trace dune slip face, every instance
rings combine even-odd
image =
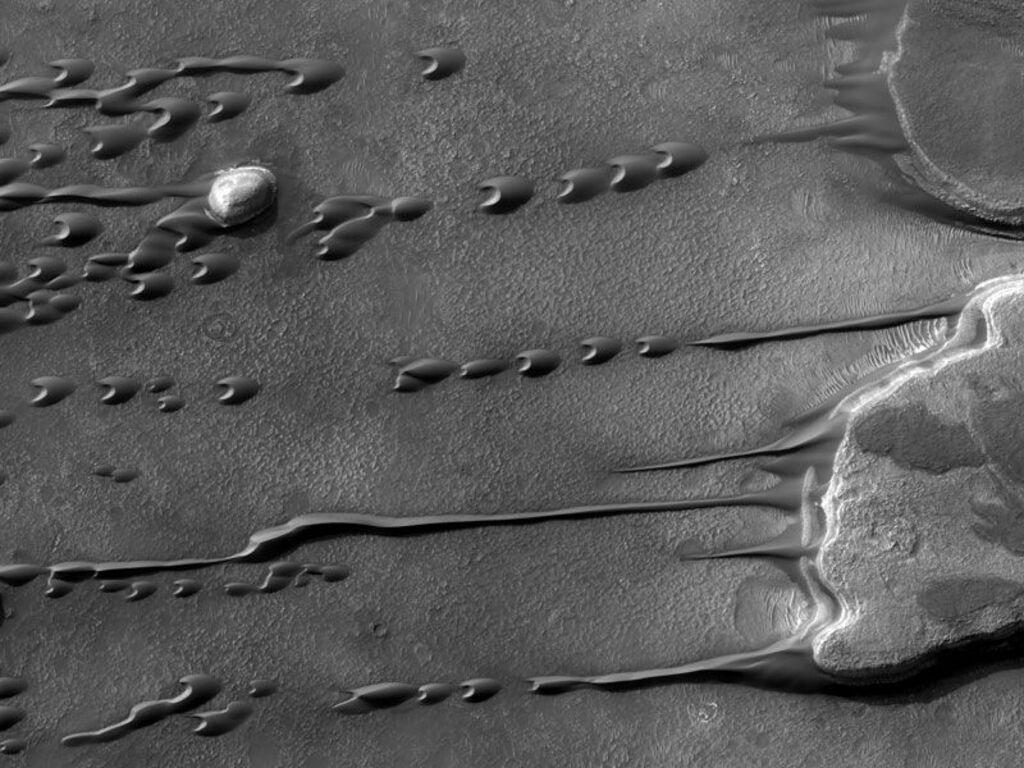
[[[259,768],[359,765],[917,765],[941,755],[967,765],[988,738],[1010,756],[1024,749],[1016,683],[1024,628],[1024,255],[1022,10],[1008,0],[823,0],[648,3],[374,3],[220,6],[14,3],[0,60],[0,339],[0,504],[7,542],[0,553],[0,757],[48,767],[188,764]]]

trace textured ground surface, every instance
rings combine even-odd
[[[981,337],[968,321],[943,354],[934,355],[929,369],[909,378],[891,393],[863,406],[851,420],[849,435],[836,456],[834,485],[830,492],[831,538],[822,555],[822,577],[848,605],[848,613],[815,649],[817,663],[830,671],[867,678],[911,667],[936,649],[963,646],[979,637],[1003,635],[1021,623],[1024,568],[1021,562],[1021,454],[1010,446],[1019,444],[1021,304],[1019,288],[985,300],[975,316],[989,328]]]
[[[1020,209],[1023,200],[1020,189],[1024,160],[1015,127],[1024,97],[1024,83],[1019,75],[1024,54],[1021,43],[1024,32],[1024,9],[1012,0],[988,0],[974,4],[959,0],[912,0],[907,5],[907,21],[901,36],[902,54],[893,79],[895,95],[904,109],[905,125],[921,157],[921,164],[929,166],[937,188],[947,185],[953,193],[979,206]],[[931,86],[942,81],[941,89]]]
[[[320,95],[288,97],[277,75],[172,82],[167,94],[239,89],[254,96],[245,116],[102,163],[89,156],[81,129],[97,121],[90,111],[42,111],[22,102],[4,106],[12,156],[36,140],[68,146],[68,160],[34,176],[38,183],[136,184],[189,178],[245,158],[273,167],[281,182],[278,221],[263,233],[224,245],[245,261],[237,275],[215,286],[182,288],[158,303],[132,302],[121,281],[88,286],[81,309],[58,323],[1,337],[0,406],[16,408],[20,419],[2,432],[4,560],[43,562],[213,555],[238,549],[250,532],[307,511],[346,510],[397,515],[515,511],[612,500],[653,500],[757,488],[764,480],[745,464],[631,477],[610,477],[607,468],[762,442],[879,340],[877,333],[821,338],[733,353],[690,349],[653,362],[628,353],[597,369],[572,364],[541,380],[450,381],[411,396],[391,393],[390,356],[417,353],[462,360],[544,346],[571,357],[580,338],[764,328],[925,303],[1015,266],[1017,250],[884,206],[872,192],[873,167],[818,145],[745,146],[746,137],[836,116],[819,82],[842,53],[801,4],[787,0],[448,2],[57,3],[13,1],[4,7],[0,38],[14,53],[4,79],[33,74],[51,59],[77,55],[97,61],[97,83],[120,83],[125,71],[190,55],[314,56],[343,62],[348,77]],[[943,692],[873,703],[723,685],[678,685],[631,692],[532,697],[520,679],[534,674],[603,672],[679,662],[763,645],[770,622],[751,620],[748,602],[785,579],[764,562],[679,562],[681,549],[758,541],[781,526],[770,513],[726,510],[396,540],[345,540],[306,547],[302,560],[346,563],[354,574],[345,582],[234,600],[218,590],[222,582],[259,575],[242,565],[202,574],[208,588],[192,601],[173,600],[165,589],[137,604],[84,587],[60,600],[47,600],[38,585],[4,595],[1,671],[27,677],[24,762],[31,766],[457,766],[793,765],[819,766],[1015,765],[1024,743],[1021,671],[1002,670]],[[670,139],[701,142],[713,158],[692,176],[577,206],[556,206],[550,184],[514,216],[474,214],[477,181],[516,172],[539,180]],[[186,720],[172,719],[109,745],[62,748],[60,736],[115,721],[136,702],[174,693],[177,677],[197,671],[225,681],[220,707],[260,676],[282,683],[242,728],[215,740],[194,737]],[[288,246],[284,236],[325,196],[342,192],[429,196],[437,209],[413,224],[390,227],[352,259],[317,262],[308,241]],[[461,680],[485,674],[507,683],[495,699],[343,717],[329,709],[347,687],[381,681]],[[92,382],[111,373],[146,377],[160,373],[176,376],[188,405],[176,414],[158,413],[150,397],[114,409],[99,404]],[[67,259],[130,247],[167,204],[100,212],[105,234]],[[57,208],[36,207],[2,215],[0,238],[6,259],[27,261]],[[463,73],[436,83],[422,82],[412,50],[457,41],[469,58]],[[81,389],[52,409],[24,409],[31,378],[70,376]],[[217,405],[213,381],[231,373],[255,376],[264,388],[237,410]],[[116,485],[89,473],[104,462],[140,468],[138,480]]]

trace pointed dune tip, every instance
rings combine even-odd
[[[479,190],[486,193],[486,197],[478,206],[478,210],[485,213],[497,215],[508,214],[517,210],[530,200],[535,192],[533,182],[522,176],[498,176],[485,180],[478,185]]]
[[[416,52],[416,56],[425,61],[426,65],[421,72],[423,78],[429,80],[441,80],[457,73],[463,69],[466,63],[466,56],[462,50],[453,46],[429,48]]]

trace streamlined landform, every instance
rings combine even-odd
[[[662,667],[565,673],[539,669],[529,680],[533,693],[550,694],[718,677],[799,690],[850,690],[898,682],[928,669],[947,652],[969,648],[980,653],[1024,631],[1024,380],[1024,276],[1010,275],[982,283],[970,292],[909,310],[772,329],[729,331],[694,340],[659,334],[635,338],[637,356],[653,360],[697,347],[735,353],[757,344],[791,344],[811,336],[933,323],[935,333],[830,388],[828,396],[765,446],[717,447],[704,455],[650,459],[621,473],[668,472],[737,459],[758,459],[776,483],[765,490],[669,501],[593,504],[492,514],[393,516],[338,512],[310,512],[253,533],[237,550],[198,559],[0,564],[0,582],[17,590],[42,583],[48,599],[71,599],[86,584],[131,603],[163,598],[161,575],[174,574],[172,597],[190,599],[205,589],[199,573],[226,564],[257,566],[262,578],[222,584],[225,595],[256,600],[319,580],[344,590],[349,567],[288,559],[308,543],[342,537],[440,536],[455,530],[573,523],[607,517],[694,514],[726,506],[782,511],[790,524],[775,540],[731,550],[686,555],[689,559],[766,558],[792,579],[796,608],[788,636],[758,650],[693,660],[671,659]],[[1021,57],[1016,45],[988,46],[993,23],[1005,39],[1024,38],[1024,17],[1010,0],[977,5],[949,0],[810,0],[817,14],[831,19],[828,37],[858,45],[857,58],[839,65],[824,84],[847,116],[825,125],[784,130],[754,140],[771,143],[825,139],[838,149],[869,156],[890,171],[895,201],[941,222],[1000,237],[1024,237],[1021,151],[1016,138],[979,125],[975,115],[999,112],[993,125],[1006,126],[1005,112],[1024,103],[1024,92],[1011,73]],[[51,252],[27,260],[28,273],[0,262],[0,334],[56,323],[80,307],[76,286],[122,279],[134,301],[159,301],[177,289],[168,269],[181,254],[200,250],[235,230],[268,222],[280,192],[276,170],[250,161],[184,182],[122,187],[77,184],[49,188],[21,177],[65,163],[65,147],[40,141],[27,146],[28,158],[0,158],[0,212],[55,205],[137,208],[176,198],[179,207],[154,220],[134,249],[90,255],[79,270]],[[83,88],[95,68],[86,58],[53,60],[49,77],[19,77],[0,85],[0,99],[49,110],[83,109],[128,121],[86,126],[91,160],[111,161],[152,143],[181,140],[204,116],[208,123],[228,122],[251,108],[248,94],[221,90],[198,99],[148,96],[164,83],[219,73],[288,75],[285,93],[316,94],[340,81],[345,70],[333,61],[242,56],[181,59],[172,66],[131,70],[122,85],[102,90]],[[348,190],[322,199],[285,242],[313,237],[308,257],[357,264],[389,225],[416,222],[433,212],[436,202],[427,196],[369,194]],[[694,173],[713,160],[703,146],[673,139],[642,148],[624,147],[601,165],[563,171],[548,202],[574,206],[614,193],[632,193]],[[217,737],[240,729],[257,711],[250,701],[219,697],[222,682],[202,672],[182,676],[183,693],[142,702],[106,726],[64,735],[69,748],[109,743],[173,717],[192,717],[195,736]],[[515,373],[527,380],[549,376],[572,362],[550,348],[530,347],[511,358],[496,355],[457,363],[437,357],[394,357],[394,391],[414,394],[454,377],[473,380]],[[433,705],[454,697],[475,706],[509,689],[508,682],[482,676],[455,682],[371,682],[347,689],[333,711],[355,717],[407,705]],[[504,171],[466,184],[483,195],[475,211],[501,220],[518,216],[542,201],[537,179]],[[114,407],[153,395],[156,409],[172,418],[186,405],[169,376],[140,379],[110,373],[96,380],[98,402]],[[104,226],[91,212],[58,212],[36,245],[66,253],[99,238]],[[455,85],[472,71],[472,57],[453,45],[421,49],[422,79]],[[30,409],[50,408],[82,393],[82,383],[54,373],[30,379]],[[244,266],[236,255],[216,251],[191,255],[193,286],[220,283]],[[261,395],[261,381],[240,372],[217,379],[218,402],[233,411]],[[595,334],[580,341],[575,364],[598,367],[624,355],[624,340]],[[141,478],[138,468],[103,463],[92,469],[97,482],[130,483]],[[22,724],[27,710],[13,704],[0,708],[0,731]],[[28,685],[18,678],[3,678],[0,698],[21,696]],[[267,698],[278,690],[270,679],[253,682],[248,698]],[[0,742],[3,755],[25,751],[28,742],[18,735]],[[926,87],[937,66],[950,86],[938,93]],[[16,421],[14,411],[0,411],[0,429]],[[952,130],[932,118],[936,111],[951,116]]]
[[[395,517],[341,512],[304,515],[254,533],[239,551],[210,559],[2,566],[0,579],[21,586],[44,574],[53,585],[128,579],[166,571],[190,571],[227,563],[267,563],[314,541],[334,537],[427,535],[468,528],[530,525],[614,516],[682,513],[724,506],[772,507],[790,514],[789,530],[762,545],[692,556],[696,558],[768,557],[780,563],[793,578],[809,609],[790,637],[761,650],[654,669],[579,676],[544,675],[531,679],[536,693],[557,693],[581,687],[610,688],[720,673],[786,686],[822,687],[891,681],[912,674],[945,650],[1005,638],[1021,628],[1024,611],[1024,470],[1017,447],[1024,439],[1019,422],[1024,396],[1019,374],[1024,357],[1024,277],[1010,276],[985,282],[961,300],[936,306],[962,306],[950,319],[947,336],[846,386],[827,402],[794,421],[788,433],[768,444],[620,470],[627,472],[664,471],[741,458],[764,457],[778,484],[768,490],[717,497],[600,505],[486,515]],[[334,575],[331,568],[274,566],[282,575],[282,587],[302,570]],[[888,316],[892,324],[918,319],[921,310]],[[829,322],[819,332],[835,332]]]
[[[852,45],[854,57],[836,64],[822,86],[831,91],[842,116],[818,125],[787,129],[761,137],[757,141],[801,142],[823,139],[836,149],[872,158],[888,171],[889,187],[882,196],[891,202],[947,224],[1001,238],[1024,238],[1024,153],[1016,136],[1024,95],[1018,74],[1023,62],[1024,16],[1016,0],[807,0],[808,7],[828,24],[824,32],[838,50]]]

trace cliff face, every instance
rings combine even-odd
[[[1019,372],[1024,361],[1024,302],[1019,281],[1009,280],[989,294],[982,292],[966,310],[957,336],[921,368],[891,391],[859,408],[850,418],[847,433],[838,451],[832,485],[824,501],[829,531],[819,557],[821,575],[844,603],[843,616],[815,642],[815,660],[826,672],[845,677],[879,677],[907,670],[940,651],[977,641],[1000,639],[1019,628],[1024,618],[1024,511],[1020,450],[1013,449],[1024,410]],[[984,338],[964,327],[979,312],[986,330]]]
[[[1019,3],[1007,0],[980,3],[967,0],[910,0],[897,30],[897,50],[887,64],[889,86],[910,151],[898,159],[900,167],[924,190],[951,205],[995,221],[1020,225],[1024,220],[1024,149],[1020,139],[1020,115],[1024,107],[1024,81],[1020,74],[1024,59],[1024,11]]]

